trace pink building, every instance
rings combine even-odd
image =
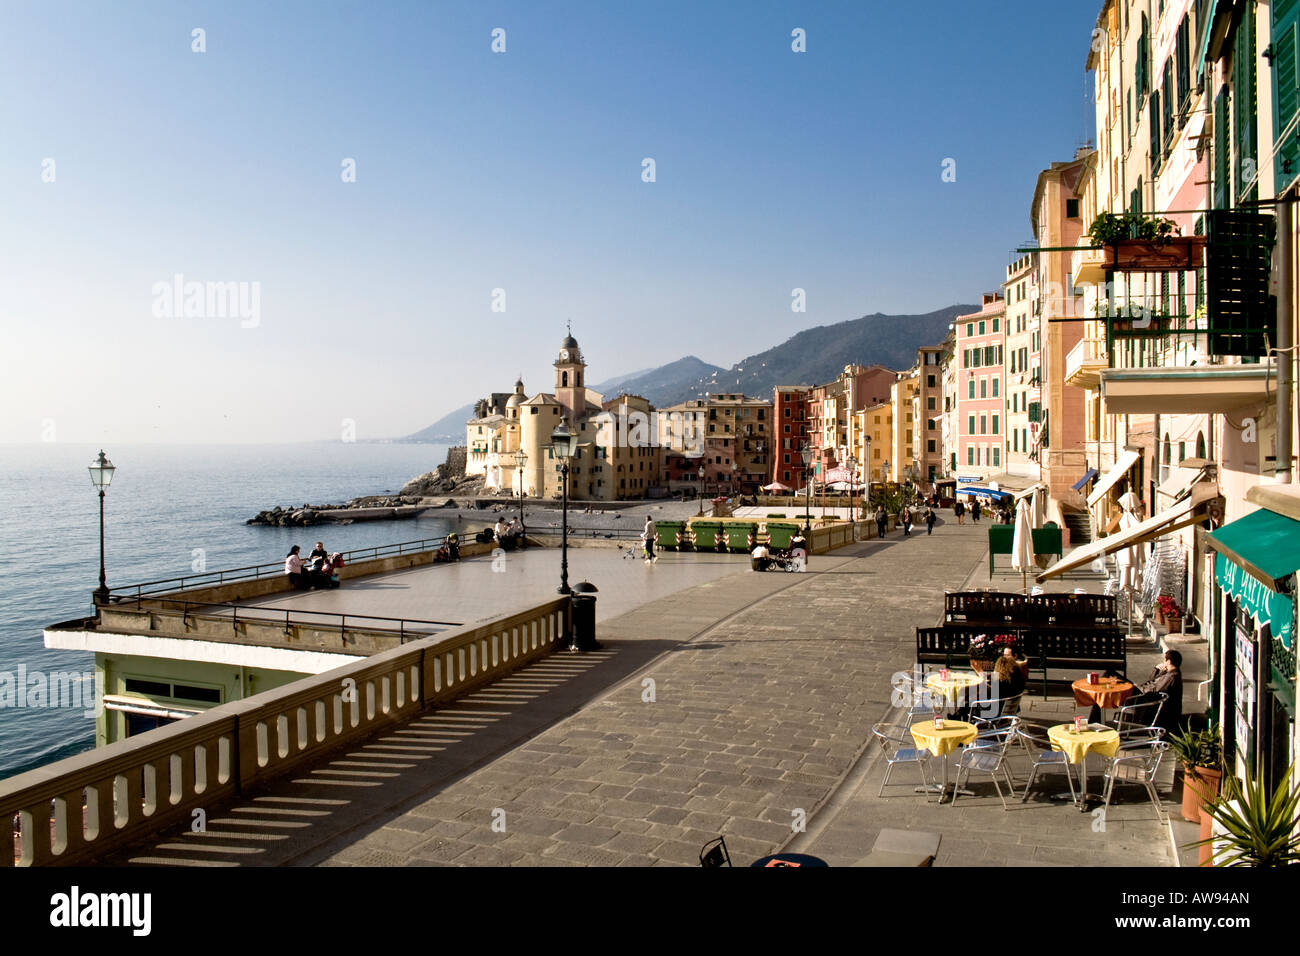
[[[1006,413],[1004,351],[1006,338],[1005,319],[1005,301],[1000,292],[983,293],[981,311],[955,318],[955,361],[957,365],[957,450],[956,473],[960,476],[985,478],[1002,470],[1005,459],[1005,425]]]

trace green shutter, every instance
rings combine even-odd
[[[1293,120],[1300,105],[1300,72],[1297,67],[1297,32],[1300,26],[1300,0],[1275,0],[1272,9],[1272,64],[1274,99],[1274,194],[1279,195],[1290,186],[1300,172],[1300,130],[1291,130],[1280,143],[1278,138]]]
[[[1233,80],[1232,96],[1235,200],[1237,204],[1255,199],[1258,195],[1257,184],[1245,185],[1259,163],[1257,144],[1256,101],[1256,88],[1254,3],[1248,3],[1236,29],[1232,66]]]
[[[1224,84],[1214,99],[1214,140],[1212,145],[1214,162],[1214,171],[1213,175],[1214,205],[1215,209],[1226,209],[1230,206],[1229,173],[1229,162],[1231,150],[1229,136],[1228,88]]]

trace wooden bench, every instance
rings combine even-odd
[[[1014,636],[1016,649],[1029,661],[1030,674],[1037,670],[1041,675],[1043,695],[1046,700],[1048,669],[1064,669],[1078,672],[1112,670],[1124,676],[1127,663],[1127,646],[1125,633],[1114,626],[1064,627],[956,623],[916,629],[916,663],[920,666],[937,665],[949,668],[968,666],[970,639],[979,634],[1010,634]]]
[[[944,623],[981,624],[991,627],[1011,626],[1112,627],[1117,625],[1115,597],[1110,595],[1059,593],[1028,595],[1011,592],[952,592],[945,595]]]

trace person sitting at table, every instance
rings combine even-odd
[[[1163,693],[1167,698],[1162,706],[1155,725],[1162,727],[1169,733],[1177,732],[1182,716],[1183,690],[1181,668],[1182,654],[1176,650],[1167,650],[1163,659],[1153,670],[1149,679],[1137,687],[1137,693],[1125,703],[1129,705],[1140,704],[1155,699],[1155,695]]]
[[[294,544],[285,559],[285,573],[289,578],[292,587],[298,589],[304,586],[303,562],[300,556],[300,546]]]
[[[956,719],[968,721],[974,718],[990,719],[1002,716],[1011,716],[1019,713],[1019,695],[1023,693],[1024,681],[1020,667],[1010,648],[1006,648],[1003,655],[995,662],[993,670],[982,675],[982,682],[968,690],[968,705],[958,709],[955,715]],[[983,702],[977,707],[973,706],[977,700]]]

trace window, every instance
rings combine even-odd
[[[993,456],[992,463],[995,467],[1000,465],[1000,446],[993,446],[992,453]]]
[[[974,327],[973,323],[968,323],[966,333],[968,337],[974,336]]]
[[[996,318],[992,320],[992,332],[997,333],[999,330],[999,324],[1000,320]]]
[[[927,376],[927,388],[934,388],[936,385],[936,377],[932,374]]]
[[[987,415],[980,415],[980,434],[987,434]]]
[[[1066,218],[1073,219],[1079,218],[1079,200],[1066,198]]]
[[[936,441],[933,439],[928,439],[927,442],[927,449],[928,453],[932,453],[936,452]]]
[[[992,416],[992,434],[996,435],[999,434],[999,419],[1000,417],[997,413]]]
[[[927,399],[927,410],[936,410],[936,398],[933,396],[929,396]]]
[[[1013,451],[1020,452],[1019,443],[1019,431],[1013,431]]]
[[[987,398],[987,392],[988,380],[985,378],[980,378],[980,398]]]
[[[968,416],[968,434],[975,434],[975,417],[973,414]]]
[[[973,447],[968,447],[968,451],[967,460],[968,465],[974,465],[974,451]]]
[[[995,377],[992,381],[992,397],[996,398],[999,397],[999,384],[1000,380]]]
[[[975,398],[975,382],[973,377],[968,380],[968,389],[969,393],[968,397],[972,399]]]
[[[986,323],[982,320],[979,324],[979,334],[984,335],[986,331]]]

